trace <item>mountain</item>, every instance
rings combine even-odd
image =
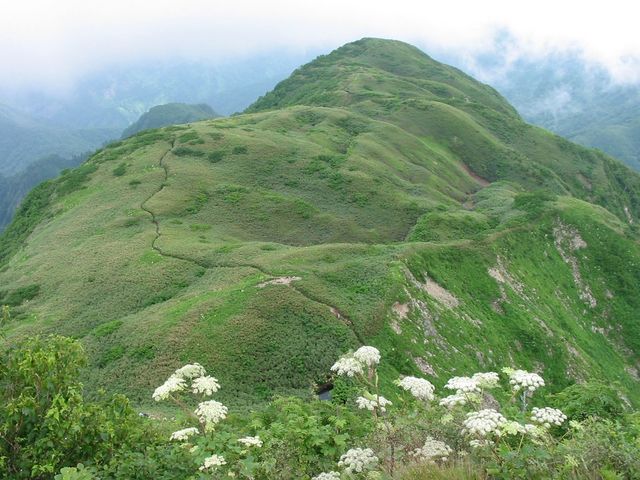
[[[205,104],[200,104],[192,105],[180,103],[168,103],[170,104],[160,105],[153,107],[135,122],[124,130],[122,134],[122,138],[127,138],[144,130],[179,124],[188,123],[218,117],[218,116],[211,107]]]
[[[497,89],[510,100],[526,120],[555,132],[582,145],[598,148],[623,161],[635,169],[640,171],[640,119],[637,113],[640,109],[640,88],[637,82],[622,82],[613,78],[604,68],[591,64],[573,53],[555,53],[543,59],[521,58],[514,62],[509,62],[496,53],[485,58],[477,58],[473,70],[485,78],[489,78]],[[495,76],[490,72],[501,72]]]
[[[107,128],[85,129],[70,129],[60,128],[34,118],[25,113],[4,105],[0,105],[0,174],[6,176],[21,172],[31,164],[46,156],[53,155],[68,157],[87,151],[91,151],[100,146],[107,140],[118,135],[111,129]]]
[[[8,177],[0,176],[0,231],[4,229],[10,222],[16,209],[24,197],[33,187],[46,180],[55,177],[64,169],[75,167],[82,163],[90,154],[82,154],[71,157],[63,157],[56,155],[45,157],[29,165],[24,171]]]
[[[97,152],[82,165],[40,185],[29,194],[0,240],[0,302],[11,305],[11,320],[2,330],[10,341],[38,332],[57,332],[81,339],[91,359],[84,383],[92,393],[101,388],[125,393],[138,403],[150,403],[150,392],[185,361],[203,363],[225,387],[217,398],[230,405],[251,404],[281,393],[309,394],[315,384],[327,382],[329,367],[341,353],[365,343],[381,348],[386,362],[381,374],[390,379],[399,373],[427,375],[439,388],[451,374],[510,366],[539,371],[555,390],[591,377],[616,385],[631,404],[639,402],[638,371],[640,364],[640,249],[637,223],[640,217],[640,176],[614,159],[527,124],[499,93],[456,69],[437,62],[410,45],[390,40],[364,39],[346,45],[303,66],[240,115],[142,132]]]
[[[268,53],[229,60],[220,59],[212,60],[125,63],[106,67],[88,74],[78,80],[68,92],[45,93],[41,92],[0,92],[0,98],[10,98],[13,105],[33,117],[68,129],[97,128],[117,129],[119,133],[152,107],[173,102],[193,104],[207,103],[217,112],[226,115],[243,110],[260,95],[271,89],[279,81],[286,77],[301,63],[312,57],[306,52],[275,51]]]

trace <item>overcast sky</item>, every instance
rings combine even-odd
[[[394,38],[418,44],[421,48],[472,56],[478,52],[492,49],[497,32],[507,32],[515,39],[508,52],[512,58],[522,55],[543,55],[551,51],[571,49],[607,67],[618,80],[640,80],[640,55],[639,12],[633,1],[609,0],[605,2],[546,0],[532,2],[488,0],[465,1],[443,0],[432,2],[427,0],[351,1],[345,0],[299,1],[187,0],[3,0],[0,10],[0,87],[65,88],[86,73],[111,64],[153,59],[170,60],[175,58],[204,59],[219,61],[282,49],[305,50],[331,49],[343,43],[367,36]]]

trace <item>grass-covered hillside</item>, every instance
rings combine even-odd
[[[391,378],[400,373],[427,376],[439,387],[453,373],[510,366],[539,371],[556,390],[590,377],[616,384],[628,402],[637,403],[640,353],[640,250],[636,228],[640,212],[640,177],[614,160],[526,124],[494,90],[400,42],[366,39],[348,45],[301,68],[242,115],[147,131],[103,149],[81,166],[37,187],[28,197],[0,242],[0,303],[10,305],[11,317],[2,330],[10,341],[38,331],[53,331],[80,338],[91,359],[85,383],[91,392],[101,387],[128,394],[136,402],[150,402],[150,392],[186,361],[203,363],[225,386],[219,398],[232,405],[258,401],[279,393],[307,394],[327,380],[329,367],[341,353],[365,343],[379,347],[388,361],[382,374]]]
[[[201,104],[167,103],[169,104],[158,105],[153,107],[123,131],[122,138],[127,138],[141,131],[151,129],[163,127],[177,124],[181,124],[219,117],[209,105]]]

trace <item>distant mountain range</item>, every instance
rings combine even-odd
[[[497,51],[475,59],[471,62],[458,59],[455,63],[468,69],[495,87],[515,106],[525,119],[583,145],[598,148],[619,159],[640,171],[640,85],[636,83],[623,83],[613,78],[605,69],[586,60],[576,53],[557,53],[535,58],[521,57],[512,63]]]

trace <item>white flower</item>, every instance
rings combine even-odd
[[[152,397],[155,401],[167,400],[171,393],[182,391],[186,388],[186,383],[182,378],[172,375],[166,380],[164,384],[154,390]]]
[[[377,365],[380,361],[381,356],[379,350],[374,347],[368,346],[361,346],[353,355],[353,357],[364,365],[369,366]]]
[[[458,405],[465,405],[469,399],[467,395],[461,393],[458,393],[442,398],[439,403],[440,406],[444,406],[448,408],[452,408]]]
[[[217,468],[219,466],[227,465],[223,456],[214,454],[204,459],[203,465],[199,467],[199,471],[206,471]]]
[[[486,440],[482,440],[474,439],[469,442],[470,447],[475,449],[477,448],[481,448],[490,444],[491,443]]]
[[[172,433],[170,439],[170,440],[185,441],[191,436],[198,433],[198,429],[194,427],[189,427],[191,428],[186,428]]]
[[[436,460],[446,461],[448,457],[452,452],[452,449],[445,443],[441,441],[433,439],[432,437],[428,437],[422,447],[417,449],[413,452],[413,455],[426,462],[432,463]]]
[[[248,447],[262,447],[263,443],[259,436],[249,436],[238,439],[238,442]]]
[[[464,428],[462,432],[483,437],[489,434],[497,432],[499,428],[506,423],[506,418],[494,409],[486,409],[476,412],[467,413],[467,418],[463,421]]]
[[[434,392],[435,388],[428,380],[410,376],[408,376],[396,381],[396,384],[405,390],[410,392],[415,398],[425,401],[430,401],[434,399]]]
[[[498,373],[494,372],[482,372],[480,373],[475,373],[471,378],[476,381],[478,385],[482,388],[487,389],[494,388],[498,385],[499,381],[499,377]]]
[[[535,373],[531,373],[523,370],[511,370],[507,369],[506,371],[510,378],[510,383],[513,390],[517,392],[521,390],[524,390],[532,392],[536,390],[536,389],[545,385],[543,378],[539,375]]]
[[[479,392],[480,388],[477,381],[472,378],[468,377],[452,377],[447,383],[444,388],[454,390],[458,393],[470,393]]]
[[[363,397],[361,396],[356,399],[356,403],[358,408],[367,410],[372,411],[379,407],[381,412],[386,412],[386,405],[392,405],[392,402],[381,396],[377,396],[377,401],[375,396],[367,394],[370,398]]]
[[[209,400],[199,404],[194,413],[199,418],[201,422],[205,424],[205,430],[212,430],[215,425],[216,424],[226,417],[228,410],[226,406],[214,400]]]
[[[365,470],[374,468],[378,462],[378,459],[370,448],[363,449],[359,448],[355,448],[347,451],[347,453],[341,456],[340,460],[338,463],[339,466],[344,467],[347,473],[359,473]]]
[[[202,376],[194,379],[192,383],[192,390],[195,395],[200,393],[209,396],[218,391],[220,386],[216,378],[209,376]]]
[[[207,374],[203,366],[197,363],[193,364],[188,364],[175,371],[174,376],[185,379],[191,379],[203,376]]]
[[[329,471],[331,472],[324,472],[312,478],[312,480],[340,480],[340,476],[339,472],[333,471]]]
[[[533,422],[541,425],[546,428],[548,428],[552,425],[560,426],[568,418],[561,410],[549,407],[541,408],[533,407],[531,418]]]
[[[357,374],[363,374],[363,366],[361,362],[356,359],[352,356],[344,356],[339,359],[331,368],[331,370],[337,372],[338,375],[345,375],[349,377],[353,377]]]

